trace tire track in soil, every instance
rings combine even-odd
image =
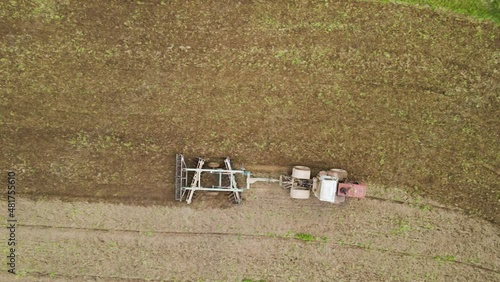
[[[383,198],[372,196],[366,196],[366,199],[370,199],[379,201],[388,202],[405,205],[409,205],[426,206],[432,207],[432,208],[444,210],[452,212],[462,212],[462,210],[457,208],[453,208],[435,205],[427,203],[424,204],[420,203],[405,202],[405,201],[391,199]]]
[[[74,279],[78,279],[87,281],[89,279],[95,280],[116,281],[164,281],[164,279],[148,279],[133,277],[110,276],[88,275],[74,275],[76,274],[68,275],[64,274],[55,272],[56,273],[48,273],[33,271],[27,271],[26,274],[28,274],[32,277],[38,278],[55,277],[68,279],[74,282]]]
[[[299,238],[293,236],[260,234],[248,234],[232,232],[200,232],[178,231],[168,231],[154,230],[154,234],[159,234],[167,236],[173,236],[194,237],[198,236],[225,237],[255,238],[262,239],[288,241],[301,241],[308,244],[332,244],[337,246],[365,251],[373,251],[383,253],[388,253],[397,256],[401,256],[416,257],[429,260],[435,260],[435,257],[425,255],[416,253],[412,253],[400,251],[359,245],[351,243],[347,243],[327,242],[319,240],[313,241],[305,241]],[[34,230],[41,229],[66,230],[73,230],[85,232],[119,233],[128,234],[134,233],[139,234],[152,230],[113,229],[63,226],[38,225],[28,224],[20,224],[18,226],[30,228]],[[483,266],[457,260],[452,260],[447,262],[465,266],[493,273],[500,274],[500,270],[488,268]],[[125,279],[121,277],[108,277],[94,276],[98,278]],[[127,278],[132,280],[137,279],[137,281],[144,281],[144,279],[136,278]],[[69,275],[66,277],[74,277],[74,275]],[[78,276],[83,278],[87,276]],[[60,276],[66,276],[58,274]]]
[[[426,206],[430,207],[434,209],[438,209],[447,211],[452,212],[463,212],[463,210],[456,208],[445,207],[427,203],[415,203],[398,200],[383,198],[372,196],[366,196],[364,200],[368,199],[370,200],[386,202],[403,205],[407,205],[412,206],[410,205],[421,206]],[[358,200],[356,199],[347,199],[346,202],[336,205],[332,205],[329,203],[324,203],[320,202],[312,204],[308,202],[307,204],[294,203],[293,208],[299,209],[300,208],[319,208],[324,209],[326,208],[331,210],[346,207],[352,201]],[[281,198],[275,197],[271,198],[262,198],[258,201],[265,202],[272,202],[274,206],[277,202],[282,202],[284,203],[290,200],[286,198]],[[287,205],[282,205],[287,207],[287,210],[291,208]],[[491,222],[492,224],[496,224],[492,221]]]
[[[172,200],[166,200],[162,198],[120,197],[117,197],[113,199],[104,199],[96,201],[95,197],[87,196],[79,196],[59,194],[48,195],[52,196],[62,201],[70,202],[75,201],[111,203],[123,203],[121,204],[131,203],[143,206],[157,205],[168,206],[173,206],[178,204],[178,201]],[[428,206],[434,209],[438,209],[453,212],[462,212],[464,211],[458,208],[453,208],[435,205],[427,203],[415,203],[372,196],[366,196],[365,199],[375,200],[376,201],[389,202],[402,205]],[[345,203],[338,205],[332,205],[320,202],[315,204],[308,203],[306,204],[296,203],[291,207],[287,205],[282,205],[288,209],[317,208],[325,209],[326,208],[335,209],[345,207],[352,199],[348,199]],[[273,206],[277,200],[285,203],[290,200],[288,198],[274,197],[270,197],[268,198],[260,198],[259,201],[268,202],[273,202]],[[32,193],[26,193],[23,195],[28,197],[27,198],[36,200],[45,197]],[[486,220],[494,225],[498,225],[494,221],[486,219]],[[190,206],[197,208],[196,204]],[[192,198],[194,202],[196,198]],[[242,201],[246,201],[244,197]]]

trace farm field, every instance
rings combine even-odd
[[[412,197],[402,190],[371,185],[371,197],[385,196],[384,201],[373,198],[352,201],[344,206],[331,205],[311,198],[303,201],[290,199],[285,191],[275,184],[257,184],[246,195],[243,205],[224,208],[206,206],[211,202],[217,202],[212,196],[200,195],[191,205],[161,206],[137,206],[103,203],[65,202],[54,200],[41,200],[37,201],[22,199],[19,203],[19,240],[22,244],[18,253],[19,264],[17,277],[27,281],[96,281],[150,281],[277,281],[450,281],[497,281],[500,277],[499,228],[481,219],[469,218],[460,211],[446,208],[436,203]],[[4,272],[0,278],[9,278]]]
[[[280,281],[362,280],[366,277],[376,281],[444,280],[499,281],[500,165],[500,74],[500,34],[497,24],[433,9],[400,4],[358,1],[81,1],[57,0],[13,1],[0,2],[0,169],[4,177],[9,170],[16,171],[19,225],[19,278],[27,280],[130,280],[235,281],[246,279]],[[263,184],[248,192],[242,206],[230,206],[224,197],[213,199],[199,194],[192,205],[175,202],[173,189],[175,153],[191,156],[230,157],[237,166],[269,168],[307,165],[315,171],[337,167],[349,171],[351,179],[368,182],[370,198],[341,207],[325,205],[314,200],[295,203],[280,188]],[[257,174],[276,173],[257,169]]]

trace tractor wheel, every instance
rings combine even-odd
[[[299,179],[310,179],[311,170],[309,167],[303,166],[294,166],[292,170],[292,177]]]
[[[310,196],[310,190],[298,189],[290,189],[290,194],[291,198],[296,199],[308,199]]]

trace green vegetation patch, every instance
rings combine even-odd
[[[500,1],[496,0],[400,0],[396,1],[390,0],[381,0],[384,2],[404,2],[412,4],[423,5],[427,5],[435,9],[446,9],[460,14],[472,16],[481,19],[486,19],[491,20],[499,24],[500,20]]]
[[[292,238],[301,240],[307,242],[316,241],[325,243],[329,241],[329,238],[326,236],[315,236],[308,233],[296,233],[292,231],[288,231],[286,235],[280,236],[276,234],[272,233],[267,234],[267,236],[273,237]]]
[[[299,239],[307,242],[310,241],[315,241],[316,239],[316,237],[310,234],[304,233],[298,233],[293,236],[297,239]]]
[[[456,257],[451,255],[445,255],[441,256],[437,255],[439,256],[434,256],[433,259],[439,262],[454,262],[456,261]]]

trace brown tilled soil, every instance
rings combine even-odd
[[[48,0],[44,2],[4,1],[0,4],[0,72],[0,168],[17,170],[20,181],[19,192],[30,197],[49,196],[70,199],[148,204],[172,201],[174,154],[182,152],[189,156],[229,156],[244,164],[289,166],[299,164],[319,168],[341,167],[348,170],[354,179],[400,187],[451,205],[458,205],[470,213],[498,222],[500,213],[499,168],[499,104],[498,53],[500,38],[497,27],[493,24],[410,6],[349,1],[280,3],[245,1],[204,1],[193,3],[169,1],[93,1],[77,2]]]

